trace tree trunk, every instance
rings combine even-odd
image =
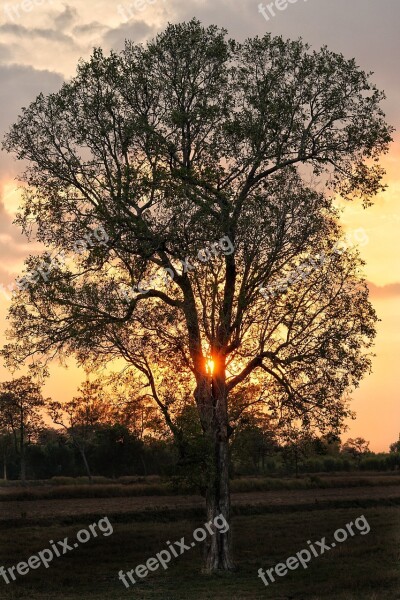
[[[85,451],[82,445],[75,438],[75,444],[79,451],[82,457],[87,475],[89,480],[89,483],[92,484],[93,482],[92,476],[89,465],[87,460]]]
[[[144,472],[144,476],[147,476],[147,469],[146,464],[144,460],[143,455],[144,454],[140,453],[140,458],[143,466]]]
[[[85,452],[82,448],[81,451],[81,452],[85,467],[89,479],[89,483],[92,484],[93,482],[92,475],[89,466],[86,456]]]
[[[7,476],[7,457],[6,452],[4,452],[3,457],[3,477],[4,481],[7,481],[8,477]]]
[[[20,421],[20,438],[19,442],[20,448],[19,447],[20,453],[20,477],[21,481],[25,486],[26,480],[26,446],[25,433],[24,414],[21,406]]]
[[[229,453],[228,432],[227,397],[225,382],[225,369],[221,370],[219,375],[214,374],[211,385],[204,385],[202,390],[201,407],[201,412],[203,428],[208,444],[208,476],[206,496],[206,503],[207,521],[213,521],[219,517],[221,518],[215,522],[219,525],[224,519],[229,526],[230,520]],[[227,531],[220,531],[226,527],[215,527],[215,532],[207,538],[205,548],[205,572],[210,573],[235,570],[231,547],[231,532],[229,527]]]
[[[221,515],[228,524],[230,523],[230,500],[229,477],[229,450],[227,438],[223,439],[218,439],[219,435],[214,441],[212,450],[214,455],[214,460],[210,467],[210,476],[209,483],[206,495],[206,505],[207,521],[213,521]],[[206,544],[205,567],[205,572],[210,573],[221,571],[231,571],[236,569],[232,558],[231,539],[230,527],[227,531],[223,532],[216,529],[214,535],[208,537]],[[223,519],[219,519],[216,523],[220,524]]]
[[[26,462],[25,449],[24,446],[21,450],[20,459],[20,479],[23,484],[27,483],[26,482]]]

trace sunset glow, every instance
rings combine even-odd
[[[212,376],[214,371],[215,365],[215,363],[213,359],[210,358],[206,360],[206,370],[209,375]]]

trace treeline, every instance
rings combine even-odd
[[[30,377],[24,377],[0,384],[0,462],[3,479],[45,479],[57,476],[75,477],[85,475],[91,482],[94,475],[108,477],[160,475],[180,478],[201,491],[206,490],[208,467],[206,460],[209,454],[196,409],[189,401],[175,411],[170,429],[166,427],[160,412],[128,382],[118,378],[116,385],[108,389],[101,381],[84,383],[71,401],[62,404],[43,397],[41,387]],[[362,438],[349,439],[343,444],[338,436],[332,433],[324,435],[297,429],[288,422],[278,429],[274,427],[267,413],[254,411],[240,412],[237,419],[230,424],[230,476],[287,475],[338,471],[367,470],[386,471],[400,468],[400,442],[393,443],[388,454],[375,454],[370,451],[368,442]],[[55,425],[49,427],[45,421],[47,417]]]
[[[176,452],[171,441],[141,440],[124,426],[117,424],[113,425],[97,425],[85,447],[85,453],[91,476],[96,475],[114,478],[126,475],[167,475],[174,472],[174,466],[177,460]],[[46,427],[38,435],[36,440],[26,446],[26,479],[46,479],[56,476],[79,477],[87,473],[80,451],[66,432]],[[2,470],[0,477],[14,479],[20,479],[20,458],[10,438],[7,440],[4,435],[0,437]]]
[[[243,428],[234,435],[231,444],[231,476],[279,476],[309,473],[363,471],[389,471],[400,469],[400,454],[397,450],[384,454],[375,454],[369,451],[359,451],[352,444],[353,440],[341,445],[339,440],[331,441],[321,438],[303,440],[294,444],[279,444],[272,435],[255,426]],[[103,424],[94,426],[85,447],[85,454],[91,476],[103,476],[111,478],[133,475],[141,476],[158,475],[169,477],[179,476],[188,479],[195,478],[195,470],[201,468],[201,462],[191,465],[183,461],[173,438],[157,439],[147,436],[141,439],[125,426],[120,424],[108,425]],[[31,441],[26,448],[26,479],[49,479],[56,476],[78,477],[87,474],[81,453],[67,432],[50,428],[42,428],[35,441]],[[10,437],[3,433],[0,437],[1,465],[3,479],[20,479],[20,458]]]

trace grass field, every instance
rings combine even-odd
[[[94,537],[51,562],[47,570],[43,565],[7,584],[0,575],[0,599],[11,600],[121,600],[132,598],[146,600],[247,600],[251,598],[271,600],[400,600],[400,479],[398,475],[346,474],[296,479],[245,479],[234,481],[232,532],[238,569],[236,573],[210,577],[201,573],[203,547],[200,543],[172,561],[166,570],[160,568],[127,589],[118,578],[118,572],[133,569],[166,548],[166,542],[180,539],[193,540],[192,532],[204,523],[203,500],[197,496],[172,494],[160,495],[167,483],[156,478],[127,480],[117,482],[100,480],[88,487],[84,479],[41,482],[21,489],[18,484],[10,482],[0,489],[0,564],[7,568],[27,560],[50,546],[49,540],[58,541],[68,537],[72,546],[78,531],[107,516],[113,527],[113,535]],[[258,576],[258,568],[267,570],[307,547],[307,540],[318,541],[325,536],[329,544],[335,531],[364,514],[372,530],[366,535],[357,534],[310,562],[307,570],[300,567],[266,587]]]
[[[170,480],[163,480],[159,477],[122,478],[115,480],[99,477],[94,479],[95,485],[89,485],[87,478],[69,478],[65,477],[48,480],[29,481],[24,485],[18,481],[0,481],[0,502],[15,500],[87,498],[139,497],[144,496],[173,496],[193,493],[193,490],[172,484]],[[352,473],[336,475],[305,475],[298,478],[258,477],[250,477],[234,479],[231,483],[231,492],[236,493],[255,492],[279,490],[301,490],[334,489],[348,488],[398,486],[400,491],[400,476],[394,472],[382,475],[367,473],[362,475]]]
[[[71,543],[79,530],[108,515],[115,531],[106,538],[101,534],[51,562],[48,569],[41,566],[7,585],[0,576],[0,598],[7,600],[122,600],[130,598],[148,600],[244,600],[250,599],[291,600],[400,600],[400,506],[363,506],[354,501],[354,507],[305,510],[300,506],[294,511],[274,512],[267,514],[239,514],[233,518],[232,529],[238,571],[233,574],[209,577],[201,574],[202,550],[200,543],[172,561],[167,570],[158,569],[127,590],[118,579],[118,572],[133,569],[164,549],[168,540],[193,539],[192,532],[205,522],[199,510],[188,518],[176,516],[173,521],[167,521],[163,511],[142,512],[142,521],[114,517],[98,509],[97,518],[70,515],[70,520],[59,517],[55,522],[27,523],[20,519],[17,528],[3,520],[0,535],[0,565],[10,567],[49,547],[49,540],[63,540],[67,535]],[[307,547],[307,540],[318,541],[325,535],[329,543],[334,532],[364,514],[372,529],[367,535],[358,534],[310,562],[307,571],[301,567],[265,587],[257,574],[259,568],[268,569]],[[43,500],[43,511],[46,504],[56,500]],[[31,502],[26,501],[27,511]]]

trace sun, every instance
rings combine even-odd
[[[214,371],[215,364],[213,358],[212,360],[211,358],[206,360],[206,370],[208,374],[212,375]]]

